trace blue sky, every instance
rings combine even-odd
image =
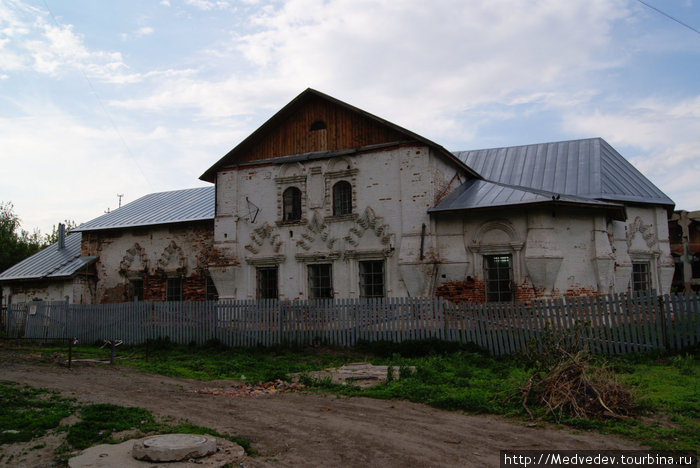
[[[0,201],[12,202],[24,229],[46,232],[63,219],[85,222],[117,207],[120,193],[125,204],[148,193],[206,185],[197,178],[217,160],[308,86],[425,136],[453,151],[601,136],[674,200],[678,209],[700,210],[700,34],[634,0],[378,0],[166,0],[160,1],[52,0],[28,1],[0,0]],[[695,29],[700,29],[700,0],[644,0]]]

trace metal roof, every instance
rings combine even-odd
[[[618,219],[624,219],[624,206],[620,204],[595,200],[586,198],[531,189],[482,180],[469,180],[448,195],[436,206],[428,210],[429,213],[446,213],[467,210],[501,208],[522,205],[549,204],[608,209],[613,216]]]
[[[6,270],[0,274],[0,281],[21,280],[70,277],[97,258],[95,257],[81,257],[81,233],[70,233],[65,236],[65,248],[59,250],[57,242],[51,245]]]
[[[71,230],[71,232],[80,232],[154,225],[205,220],[213,220],[215,215],[215,186],[204,187],[148,194],[111,212],[87,222]]]
[[[456,156],[481,175],[484,179],[509,185],[593,199],[674,206],[674,202],[643,175],[611,146],[601,138],[585,139],[500,148],[455,152]]]

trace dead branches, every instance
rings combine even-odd
[[[522,404],[531,418],[535,419],[528,405],[534,405],[544,408],[559,421],[563,415],[575,418],[602,419],[609,417],[618,418],[627,417],[634,411],[635,407],[631,392],[618,382],[613,371],[602,364],[593,364],[591,357],[586,350],[572,354],[560,348],[560,360],[548,370],[537,370],[517,392],[522,396]]]

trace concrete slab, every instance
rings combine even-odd
[[[141,439],[127,441],[120,444],[106,444],[90,447],[68,461],[69,468],[150,468],[158,467],[177,468],[221,468],[228,464],[237,462],[245,458],[245,451],[239,444],[222,439],[216,439],[217,451],[211,455],[191,460],[171,462],[153,462],[135,459],[132,455],[132,450],[135,442]]]

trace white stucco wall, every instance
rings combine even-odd
[[[632,206],[627,209],[628,217],[627,221],[607,221],[604,212],[574,208],[522,208],[436,217],[436,228],[438,236],[438,285],[463,280],[468,277],[474,279],[475,288],[483,288],[483,256],[490,254],[511,254],[513,259],[514,284],[518,290],[517,298],[527,300],[535,296],[584,295],[599,293],[625,292],[631,289],[632,261],[649,261],[651,269],[651,287],[661,293],[669,293],[673,271],[665,209],[656,207]]]
[[[462,171],[433,154],[424,146],[408,146],[394,149],[327,159],[239,168],[218,173],[217,182],[217,217],[215,225],[215,248],[223,257],[209,269],[222,298],[256,298],[256,268],[278,265],[279,297],[283,299],[308,299],[307,266],[312,263],[332,263],[334,298],[356,297],[360,296],[358,261],[385,259],[386,296],[426,295],[431,293],[435,244],[427,209],[435,204],[437,197],[464,180]],[[342,179],[352,184],[353,204],[352,214],[340,217],[332,216],[332,186]],[[302,191],[302,222],[282,222],[282,192],[293,185]],[[421,238],[423,242],[423,258],[421,258]]]

